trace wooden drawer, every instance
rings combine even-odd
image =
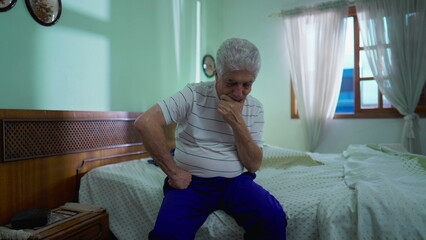
[[[53,232],[55,233],[49,234],[39,239],[71,240],[97,240],[108,239],[109,232],[108,223],[108,216],[106,212],[104,212],[96,216],[92,216],[83,220],[79,222],[74,223],[71,225],[66,223],[66,229],[58,226]]]
[[[102,223],[96,223],[86,226],[79,231],[76,232],[71,236],[63,238],[65,240],[89,240],[106,239],[106,238],[102,236],[104,235],[105,231],[103,226]]]

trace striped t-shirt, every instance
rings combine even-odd
[[[239,175],[245,170],[238,158],[232,128],[222,117],[217,110],[219,102],[215,87],[215,81],[210,82],[192,83],[187,85],[185,88],[174,95],[158,103],[161,108],[167,124],[173,123],[177,123],[176,132],[176,139],[175,160],[178,166],[196,176],[201,177],[224,177],[231,178]],[[264,123],[263,108],[262,104],[255,98],[250,95],[248,95],[245,101],[242,114],[252,138],[258,146],[262,147],[263,143],[263,127]]]

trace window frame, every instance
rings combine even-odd
[[[360,52],[365,48],[360,46],[360,37],[359,24],[355,6],[350,6],[348,9],[348,13],[347,17],[354,17],[354,64],[355,62],[354,71],[354,113],[336,113],[333,118],[343,118],[341,119],[349,118],[353,119],[360,118],[401,118],[403,117],[396,108],[383,108],[383,96],[379,89],[378,91],[378,108],[370,109],[365,109],[361,108],[361,88],[360,86],[362,81],[370,80],[374,80],[374,77],[362,78],[360,76],[360,70],[359,66],[360,58]],[[416,113],[422,118],[426,117],[426,83],[418,104],[416,108]],[[299,118],[297,110],[297,103],[296,98],[293,87],[291,80],[291,118]]]

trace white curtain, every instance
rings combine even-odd
[[[401,143],[410,151],[416,153],[421,153],[421,148],[419,132],[419,118],[415,111],[417,105],[426,79],[426,0],[375,0],[365,1],[356,2],[357,11],[362,39],[366,48],[366,54],[373,74],[378,84],[380,90],[383,94],[400,113],[405,116],[404,126],[402,132]]]
[[[339,8],[330,8],[326,10],[308,10],[296,15],[284,16],[284,37],[287,50],[292,82],[296,97],[299,116],[305,127],[310,151],[314,151],[317,145],[325,125],[334,115],[340,90],[342,76],[346,28],[345,19],[347,12],[347,7],[341,7]]]

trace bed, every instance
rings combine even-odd
[[[396,145],[351,145],[341,154],[329,154],[309,153],[268,145],[264,145],[264,162],[255,180],[274,195],[284,207],[288,218],[287,239],[426,239],[426,156],[409,154]],[[83,203],[100,205],[106,208],[110,215],[110,228],[118,239],[146,239],[149,232],[153,227],[162,199],[162,185],[165,175],[153,162],[149,157],[101,167],[92,170],[83,177],[80,185],[79,200]],[[197,233],[196,239],[243,239],[243,232],[233,219],[221,211],[215,211],[207,220]]]
[[[144,239],[153,226],[162,197],[161,188],[164,175],[158,167],[152,164],[141,140],[132,123],[141,112],[104,112],[0,109],[0,225],[6,224],[14,214],[22,210],[37,208],[55,208],[67,202],[79,202],[100,205],[108,210],[111,231],[117,239]],[[398,145],[359,144],[350,146],[340,154],[309,153],[268,145],[264,145],[264,162],[255,180],[267,189],[281,202],[288,216],[288,239],[426,239],[426,156],[409,154]],[[242,239],[242,231],[231,218],[218,210],[210,216],[197,234],[197,239]],[[165,129],[170,148],[174,148],[174,126]]]

